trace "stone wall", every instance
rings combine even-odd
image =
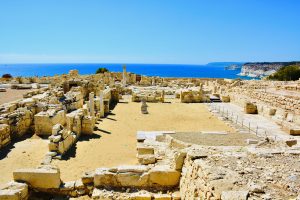
[[[0,149],[5,146],[9,144],[11,140],[10,135],[10,126],[6,124],[0,124]]]
[[[132,94],[132,102],[140,102],[144,99],[147,102],[164,102],[164,91],[158,91],[145,90],[141,91],[133,91]]]
[[[185,91],[187,90],[183,91],[181,91],[180,95],[180,99],[181,103],[194,103],[209,102],[209,98],[208,96],[204,94],[202,90],[198,91],[190,90]]]
[[[238,96],[245,95],[248,99],[252,99],[252,101],[256,101],[255,100],[264,102],[270,106],[283,109],[296,114],[300,114],[300,95],[299,97],[293,96],[289,96],[277,95],[261,91],[247,90],[237,89],[239,90],[234,91],[234,94]]]
[[[46,110],[48,111],[43,111],[39,113],[34,116],[35,128],[35,134],[40,135],[48,135],[48,136],[52,134],[52,127],[56,124],[61,123],[59,124],[65,125],[66,121],[66,118],[65,111],[63,110],[58,111],[54,110]]]

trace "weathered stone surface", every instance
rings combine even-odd
[[[171,167],[164,165],[159,165],[154,167],[149,171],[150,181],[151,183],[156,184],[162,186],[177,186],[179,183],[180,176],[180,172],[179,172],[175,170],[169,168]]]
[[[23,183],[13,182],[14,181],[10,182],[1,187],[0,188],[0,200],[27,200],[29,195],[28,191],[28,187],[27,184]]]
[[[180,194],[180,192],[178,191],[174,192],[172,194],[172,200],[180,200],[181,199]]]
[[[138,161],[139,163],[144,165],[153,164],[156,162],[156,159],[154,155],[139,155],[138,157]]]
[[[138,155],[153,154],[154,154],[154,148],[150,146],[148,146],[142,143],[143,144],[139,144],[138,143],[137,148]]]
[[[81,178],[83,184],[89,184],[94,182],[94,178],[95,172],[91,171],[93,172],[85,172]]]
[[[172,200],[172,199],[171,195],[167,194],[154,194],[154,200]]]
[[[224,200],[247,200],[248,198],[248,193],[250,192],[246,191],[224,191],[223,193],[222,191],[221,199]]]
[[[63,125],[64,125],[66,121],[65,112],[66,111],[62,110],[57,112],[54,110],[49,110],[45,112],[44,111],[39,113],[34,116],[35,128],[35,133],[38,135],[51,135],[52,133],[52,129],[54,125],[59,123]]]
[[[297,140],[295,139],[293,140],[286,140],[286,144],[290,147],[291,147],[297,144]]]
[[[251,144],[258,144],[258,140],[252,139],[246,139],[246,143],[250,145]]]
[[[177,170],[181,171],[182,167],[184,163],[184,159],[186,158],[186,154],[188,153],[180,151],[179,152],[175,152],[174,155],[172,166],[175,170]]]
[[[117,186],[118,184],[116,177],[116,174],[114,173],[109,172],[107,168],[99,168],[95,170],[94,183],[95,187],[102,187]]]
[[[258,113],[257,106],[255,104],[251,103],[250,104],[249,102],[245,104],[244,109],[246,114],[257,114]]]
[[[128,172],[126,173],[120,173],[116,174],[116,179],[120,186],[125,187],[138,187],[147,186],[148,176],[148,174],[143,174],[145,175],[138,173]]]
[[[132,172],[137,173],[142,173],[147,172],[149,168],[147,166],[143,165],[122,165],[117,167],[117,172],[120,173]]]
[[[16,170],[13,172],[13,176],[15,181],[22,181],[27,183],[31,185],[32,187],[37,188],[47,189],[54,188],[59,188],[59,187],[61,183],[60,177],[60,173],[59,169],[53,166],[44,166],[39,168],[33,169],[20,169]]]

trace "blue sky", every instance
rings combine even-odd
[[[296,0],[177,0],[58,0],[0,0],[0,63],[72,63],[76,62],[89,63],[105,62],[124,63],[167,63],[200,64],[218,61],[285,61],[300,60],[300,1]]]

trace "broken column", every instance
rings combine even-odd
[[[100,117],[104,117],[104,99],[103,90],[101,90],[100,93]]]
[[[89,111],[91,116],[94,117],[95,117],[95,113],[94,98],[94,94],[92,91],[89,95]]]
[[[146,103],[145,99],[142,100],[141,110],[142,114],[148,114],[148,110],[147,109],[148,105]]]
[[[123,76],[122,83],[125,88],[126,85],[126,65],[123,65]]]

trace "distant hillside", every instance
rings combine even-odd
[[[226,67],[224,66],[235,65],[242,65],[246,62],[210,62],[212,63],[208,63],[207,65],[218,66],[223,66]]]
[[[273,74],[283,67],[285,66],[294,65],[299,65],[300,63],[300,61],[295,61],[291,62],[252,62],[246,63],[242,66],[241,73],[239,74],[240,76],[257,77],[261,78]]]

